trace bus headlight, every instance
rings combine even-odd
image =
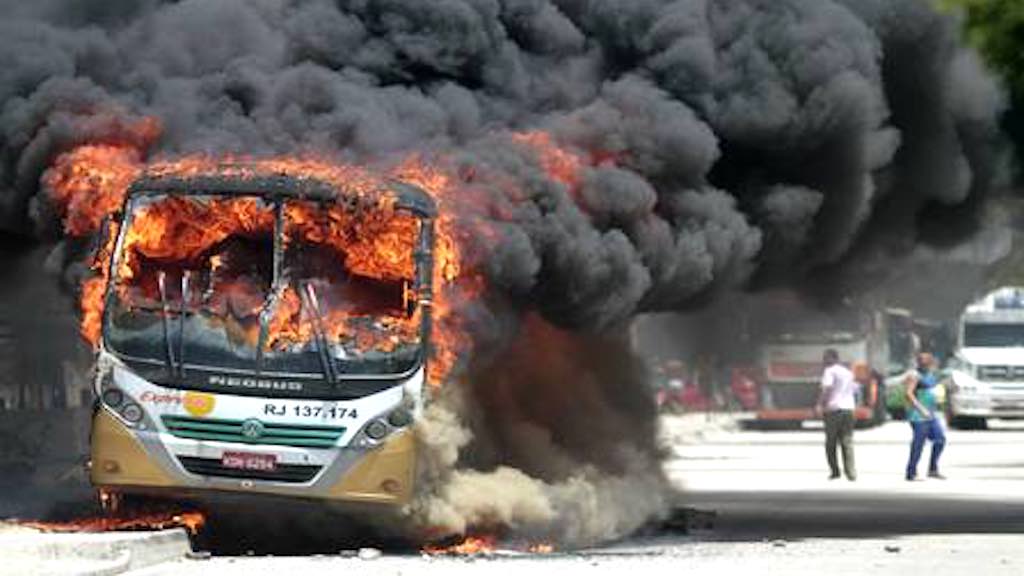
[[[128,421],[135,424],[141,421],[144,415],[142,408],[137,404],[133,402],[129,402],[120,410],[120,414]]]
[[[952,386],[952,392],[959,394],[965,394],[969,395],[979,393],[981,387],[978,381],[967,372],[954,371],[951,376]]]
[[[388,427],[382,420],[374,420],[366,427],[365,432],[367,437],[373,440],[378,441],[384,438],[388,432]]]
[[[387,420],[390,425],[395,428],[402,428],[409,425],[412,421],[413,418],[411,413],[404,408],[399,408],[389,413]]]
[[[964,361],[961,366],[960,370],[969,377],[975,379],[979,377],[979,371],[977,366],[968,362]]]
[[[960,382],[955,384],[955,391],[963,393],[971,394],[977,391],[977,387],[970,383],[964,383]]]
[[[101,397],[102,402],[107,406],[113,409],[117,409],[124,403],[125,397],[124,393],[121,390],[113,388],[109,388],[104,390]]]

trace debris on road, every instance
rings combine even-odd
[[[186,553],[186,558],[192,560],[208,560],[212,558],[211,552],[206,550],[200,550],[198,551],[191,551]]]
[[[665,517],[651,522],[639,529],[635,534],[641,536],[668,535],[682,535],[701,530],[713,530],[717,514],[714,510],[703,510],[690,507],[677,507],[670,510]]]

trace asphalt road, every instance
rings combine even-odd
[[[787,538],[812,538],[824,536],[863,537],[950,533],[1024,533],[1024,424],[995,423],[989,431],[947,431],[947,446],[940,465],[947,480],[905,481],[904,470],[909,450],[909,425],[895,421],[878,428],[855,432],[855,450],[858,472],[858,481],[828,480],[821,429],[781,432],[732,432],[713,428],[695,441],[692,422],[675,422],[675,457],[666,466],[670,476],[680,484],[692,505],[717,511],[716,539]],[[918,474],[924,477],[930,449],[927,445]]]
[[[658,534],[632,538],[597,549],[541,555],[502,554],[472,558],[441,558],[389,553],[370,559],[330,555],[306,557],[218,557],[202,560],[188,560],[142,570],[135,575],[228,575],[335,574],[353,570],[361,574],[520,574],[525,570],[548,573],[584,571],[617,574],[636,569],[654,573],[801,574],[925,573],[937,574],[1024,574],[1024,425],[976,432],[950,431],[944,462],[945,481],[906,482],[902,477],[910,433],[905,423],[890,423],[878,429],[857,432],[855,438],[860,478],[855,482],[828,480],[822,445],[823,431],[759,432],[738,431],[726,418],[676,417],[665,420],[664,435],[674,454],[665,469],[685,493],[686,505],[716,513],[711,526],[684,534]]]

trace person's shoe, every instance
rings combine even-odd
[[[857,476],[854,474],[852,475],[847,475],[847,480],[853,482],[857,480]]]
[[[838,473],[833,473],[829,475],[828,480],[835,480],[840,478],[842,476]]]
[[[928,477],[933,479],[942,480],[946,480],[946,477],[937,471],[931,471],[928,473]]]
[[[907,475],[905,478],[906,481],[911,482],[919,481],[920,479],[913,475]]]

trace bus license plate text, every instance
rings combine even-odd
[[[276,468],[277,460],[276,455],[270,454],[261,454],[241,452],[223,452],[221,465],[225,468],[244,470],[265,471],[274,471]]]

